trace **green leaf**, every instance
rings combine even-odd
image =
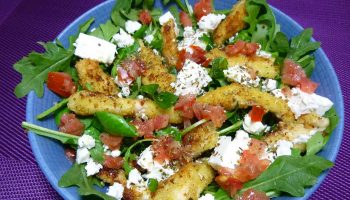
[[[228,62],[226,58],[218,57],[220,58],[215,58],[212,62],[212,68],[210,70],[209,75],[210,75],[212,79],[217,80],[224,80],[225,78],[225,76],[223,70],[227,69],[228,65]]]
[[[58,183],[59,186],[62,187],[78,186],[80,195],[85,196],[89,196],[91,195],[96,196],[105,200],[114,200],[114,198],[104,193],[99,191],[94,188],[94,185],[102,187],[103,185],[100,180],[93,176],[87,176],[86,171],[84,165],[80,164],[80,165],[75,163],[61,178]]]
[[[134,44],[128,47],[123,48],[119,49],[118,50],[118,55],[116,61],[115,60],[114,65],[117,65],[118,64],[125,59],[130,56],[136,53],[140,47],[140,46],[136,41]]]
[[[107,41],[110,41],[114,34],[115,34],[119,31],[119,27],[115,26],[112,22],[113,21],[109,20],[104,24],[102,24],[93,31],[90,34],[90,35],[103,39]]]
[[[143,7],[148,9],[151,10],[153,9],[154,5],[154,0],[144,0],[143,3]]]
[[[304,195],[304,188],[309,187],[317,183],[317,177],[325,170],[333,166],[333,163],[321,157],[316,156],[312,155],[308,155],[303,157],[291,156],[280,156],[270,165],[266,171],[265,171],[257,178],[244,184],[243,189],[239,192],[243,192],[251,188],[255,190],[261,191],[266,193],[270,191],[283,192],[287,193],[293,196],[298,196],[300,197]]]
[[[207,46],[206,45],[206,50],[209,51],[214,48],[214,43],[213,39],[210,35],[206,34],[203,34],[199,39],[204,42]]]
[[[182,136],[180,130],[178,128],[171,126],[166,128],[165,128],[156,132],[156,136],[169,135],[173,136],[174,139],[178,141],[181,141],[182,140]]]
[[[225,192],[227,191],[224,191],[224,190],[220,188],[220,189],[217,190],[214,194],[215,200],[231,200],[230,196]]]
[[[176,103],[178,99],[179,98],[175,95],[171,93],[167,92],[160,92],[159,94],[155,95],[155,97],[154,99],[158,106],[163,109],[166,109],[170,107]]]
[[[38,97],[42,97],[43,95],[44,87],[43,83],[47,80],[47,76],[49,72],[56,71],[63,71],[70,67],[70,62],[73,56],[73,51],[67,50],[60,46],[52,42],[44,43],[40,43],[44,47],[45,51],[44,53],[40,53],[34,52],[30,53],[27,57],[22,58],[21,60],[14,64],[14,69],[19,72],[22,76],[22,81],[16,87],[14,92],[17,98],[21,98],[28,94],[32,90],[34,90]]]
[[[155,192],[157,190],[158,186],[158,181],[156,179],[150,178],[148,183],[148,187],[151,192]]]
[[[287,57],[294,60],[298,62],[300,58],[304,57],[303,56],[308,54],[316,50],[320,47],[320,43],[318,42],[312,42],[311,39],[313,31],[311,28],[307,28],[309,29],[306,29],[296,37],[292,38],[290,46],[291,49],[290,50]]]
[[[78,141],[79,137],[74,135],[68,134],[61,132],[52,130],[42,127],[26,122],[22,122],[22,127],[39,135],[57,140],[63,143],[64,144],[68,144],[76,146],[78,145]]]
[[[329,120],[329,124],[325,131],[327,134],[324,139],[324,145],[326,145],[329,139],[332,134],[332,133],[337,126],[339,122],[339,118],[337,114],[334,105],[332,108],[325,113],[324,117],[328,118]]]
[[[320,132],[318,132],[315,134],[307,141],[306,146],[307,150],[306,154],[309,155],[314,155],[321,150],[323,146],[324,138]]]
[[[140,144],[146,142],[150,142],[154,140],[152,139],[141,139],[143,140],[139,140],[134,143],[128,147],[125,153],[123,160],[124,160],[123,165],[123,169],[125,170],[126,174],[130,174],[129,173],[132,169],[133,168],[130,164],[129,161],[132,155],[131,152],[135,146],[136,146]]]
[[[50,108],[46,110],[38,115],[37,116],[36,118],[39,120],[40,120],[50,115],[51,114],[55,113],[55,112],[63,107],[68,103],[68,99],[63,99],[63,100],[56,104]]]
[[[148,85],[142,85],[141,88],[141,92],[145,93],[149,95],[153,98],[154,98],[154,96],[156,93],[159,87],[159,85],[157,84],[150,84]]]
[[[92,136],[95,140],[95,147],[89,150],[90,154],[94,161],[95,161],[101,164],[104,162],[104,150],[102,141],[100,139],[100,133],[97,129],[93,127],[90,127],[83,133]]]

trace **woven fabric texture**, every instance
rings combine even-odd
[[[1,69],[0,84],[0,174],[0,199],[61,199],[57,192],[51,187],[40,170],[31,151],[27,136],[19,125],[25,118],[25,98],[17,99],[13,93],[13,89],[20,80],[20,75],[13,70],[12,65],[19,59],[33,50],[40,51],[41,47],[35,43],[39,41],[51,41],[72,21],[89,9],[102,2],[102,0],[67,0],[53,1],[37,0],[33,1],[27,0],[0,0],[0,65]],[[334,167],[318,190],[314,193],[311,199],[349,199],[350,193],[350,178],[349,163],[350,157],[349,150],[350,136],[346,133],[350,132],[350,112],[348,108],[350,104],[350,74],[348,68],[350,61],[350,11],[350,0],[337,0],[330,2],[326,0],[296,0],[290,1],[270,0],[269,3],[284,12],[304,27],[314,27],[314,38],[322,43],[322,47],[330,59],[338,76],[343,91],[345,107],[345,122],[343,142]]]

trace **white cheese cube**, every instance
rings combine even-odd
[[[129,172],[127,183],[127,188],[129,188],[133,185],[134,185],[140,188],[145,188],[147,185],[145,181],[143,179],[140,172],[135,168],[133,169]]]
[[[81,148],[87,147],[85,148],[90,149],[94,147],[95,147],[95,140],[92,136],[85,134],[81,136],[78,140],[78,146]]]
[[[254,134],[258,134],[264,131],[269,130],[269,127],[261,122],[253,122],[249,114],[246,114],[244,118],[243,126],[244,130],[248,132],[249,133]]]
[[[296,119],[300,117],[301,115],[309,113],[315,113],[320,116],[323,116],[333,105],[332,101],[331,101],[327,98],[318,95],[314,93],[310,94],[306,93],[302,91],[298,88],[292,88],[291,93],[292,91],[292,93],[291,97],[288,97],[288,105],[291,109],[294,114]]]
[[[276,80],[271,79],[267,79],[263,81],[262,82],[262,90],[264,91],[268,91],[266,92],[272,91],[276,89],[277,89],[277,84],[278,84]]]
[[[207,71],[207,70],[202,67],[196,63],[188,59],[187,59],[183,67],[177,76],[176,82],[170,84],[174,89],[175,87],[175,95],[179,95],[177,96],[191,94],[198,95],[203,93],[204,92],[203,88],[207,86],[212,80]]]
[[[236,66],[232,66],[227,69],[223,71],[226,78],[228,78],[228,80],[235,82],[251,87],[258,87],[260,82],[260,78],[259,77],[255,77],[255,79],[253,79],[247,70],[245,66],[235,65]]]
[[[88,161],[90,158],[90,153],[87,148],[78,148],[76,154],[76,161],[78,164],[82,164],[83,163],[88,162]]]
[[[107,188],[107,192],[106,194],[118,200],[121,200],[123,197],[124,188],[123,185],[117,182],[116,181],[113,185],[109,186],[108,190]]]
[[[86,166],[85,167],[86,173],[87,171],[87,176],[91,176],[97,174],[103,167],[102,165],[94,161],[92,160],[94,159],[89,159]]]
[[[76,48],[74,54],[79,57],[83,58],[96,60],[103,63],[110,64],[112,63],[115,58],[116,46],[114,44],[96,37],[84,34],[85,33],[80,33],[74,45],[75,45]]]
[[[211,13],[207,15],[202,17],[198,23],[199,28],[205,31],[210,32],[217,28],[221,21],[226,18],[226,16],[222,14],[213,14]]]
[[[275,148],[276,146],[276,156],[291,155],[291,148],[293,147],[293,143],[289,141],[284,140],[280,140],[276,143]]]
[[[119,48],[122,48],[127,47],[133,45],[135,41],[133,37],[124,31],[124,29],[120,28],[120,29],[119,33],[115,34],[113,37],[114,40]]]
[[[235,140],[231,140],[231,136],[220,136],[219,139],[217,147],[215,147],[214,152],[210,157],[208,162],[213,168],[217,170],[222,167],[233,169],[237,166],[241,157],[241,155],[243,151],[248,149],[251,140],[249,137],[248,133],[242,130],[240,130],[236,132]]]
[[[125,27],[126,31],[130,34],[132,34],[141,28],[142,26],[139,22],[130,20],[128,20],[127,22],[126,20]]]

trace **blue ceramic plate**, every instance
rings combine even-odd
[[[337,77],[330,62],[322,49],[315,52],[316,60],[316,68],[311,79],[321,84],[317,91],[318,94],[330,98],[334,103],[340,118],[340,122],[329,141],[323,150],[319,155],[323,156],[329,160],[334,161],[338,152],[341,142],[343,132],[344,116],[344,112],[342,95]],[[58,188],[58,181],[63,174],[70,168],[71,162],[66,159],[63,146],[59,142],[30,133],[29,138],[34,154],[39,165],[50,183],[63,198],[73,200],[81,199],[77,191],[77,187],[65,188]],[[26,111],[26,121],[52,129],[57,129],[53,117],[43,121],[37,121],[35,117],[40,113],[50,107],[60,98],[45,88],[45,93],[43,98],[39,98],[32,92],[28,95]],[[68,46],[68,37],[76,33],[80,24],[93,17],[95,18],[94,26],[104,22],[109,19],[110,13],[114,5],[114,1],[106,1],[85,13],[68,26],[57,38],[66,46]],[[277,9],[273,8],[278,23],[281,24],[282,30],[289,37],[295,36],[304,29],[289,17]],[[305,196],[301,198],[281,197],[277,199],[307,199],[319,186],[328,172],[324,172],[319,178],[317,184],[311,188],[306,190]],[[217,0],[214,6],[218,9],[226,9],[231,6],[235,0]],[[156,3],[156,7],[162,7],[159,0]],[[194,5],[194,0],[190,0],[190,4]]]

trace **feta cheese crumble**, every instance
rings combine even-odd
[[[268,58],[268,59],[272,58],[272,54],[268,52],[261,50],[261,46],[259,43],[259,48],[257,49],[256,54],[258,57]]]
[[[86,166],[85,167],[86,173],[87,171],[87,176],[91,176],[97,174],[103,167],[102,165],[94,161],[92,161],[94,160],[90,158],[88,161]]]
[[[217,170],[221,167],[225,167],[227,168],[234,169],[239,163],[240,158],[243,151],[248,149],[251,140],[249,137],[248,133],[242,130],[238,130],[234,139],[234,140],[229,136],[220,136],[219,138],[218,145],[215,147],[214,152],[210,157],[208,162],[213,168]]]
[[[204,195],[199,198],[198,200],[215,200],[215,197],[211,194],[208,193]]]
[[[198,23],[199,28],[201,29],[209,32],[212,31],[217,28],[221,21],[226,18],[226,15],[220,14],[213,14],[211,13],[207,15],[202,17]]]
[[[175,18],[171,13],[169,10],[168,12],[167,12],[161,16],[160,15],[159,22],[161,26],[162,24],[162,26],[170,20],[173,20],[175,25],[175,32],[177,36],[179,34],[179,30],[177,26],[177,24]]]
[[[119,157],[121,155],[121,151],[117,149],[115,150],[110,150],[108,146],[107,145],[103,145],[104,149],[105,156],[106,155],[111,156],[115,158],[115,157]]]
[[[182,69],[178,74],[177,77],[176,82],[172,83],[171,82],[171,87],[175,88],[175,95],[178,95],[177,96],[190,94],[199,95],[203,93],[204,92],[203,88],[207,86],[212,80],[207,71],[202,67],[196,63],[188,59],[187,59]]]
[[[282,89],[274,89],[276,90],[272,90],[271,93],[273,95],[278,98],[282,98],[280,99],[285,100],[287,99],[285,95],[282,93]]]
[[[178,47],[179,50],[191,48],[189,47],[192,45],[198,46],[205,50],[206,48],[206,43],[199,39],[207,32],[199,29],[196,31],[194,31],[192,27],[188,26],[184,28],[183,36],[183,40],[179,42]]]
[[[332,101],[325,97],[320,96],[314,93],[310,94],[306,93],[302,91],[298,88],[292,88],[291,93],[292,91],[292,93],[291,97],[288,97],[288,105],[294,114],[296,119],[300,117],[301,115],[314,112],[315,113],[320,116],[323,116],[333,105]]]
[[[95,140],[92,136],[86,134],[82,135],[80,138],[79,136],[78,142],[78,146],[81,148],[87,147],[85,148],[90,149],[94,147],[95,147]]]
[[[316,134],[318,130],[314,129],[310,130],[309,132],[310,133],[298,135],[293,141],[293,144],[297,144],[306,143],[312,136]]]
[[[262,82],[262,91],[264,91],[269,92],[274,90],[277,89],[277,84],[278,84],[276,80],[271,79],[267,79],[263,81]]]
[[[246,132],[253,134],[258,134],[264,131],[268,131],[270,128],[269,126],[265,125],[261,122],[253,122],[249,114],[246,114],[244,118],[243,127]]]
[[[118,200],[121,200],[123,197],[124,188],[123,185],[117,182],[116,181],[113,185],[109,186],[108,190],[107,188],[107,192],[106,194]]]
[[[78,148],[76,154],[76,162],[79,164],[85,163],[89,161],[90,157],[90,153],[87,148]]]
[[[127,22],[126,20],[125,27],[126,31],[130,34],[132,34],[141,28],[142,26],[139,22],[130,20],[128,20]]]
[[[125,30],[121,28],[119,32],[120,33],[115,34],[113,37],[114,40],[119,48],[122,48],[127,47],[133,45],[135,41],[133,37],[124,31]]]
[[[246,67],[244,66],[237,65],[230,67],[223,71],[226,78],[227,78],[231,81],[232,81],[251,87],[258,87],[260,82],[260,78],[258,77],[257,76],[254,80],[248,72]]]
[[[144,169],[146,169],[148,173],[142,176],[147,179],[148,179],[152,178],[158,180],[156,181],[160,181],[164,180],[169,177],[175,173],[174,169],[173,169],[166,163],[162,165],[156,161],[154,159],[154,153],[151,148],[151,146],[148,146],[140,155],[140,156],[137,161],[137,164]]]
[[[291,148],[293,147],[293,143],[289,141],[284,140],[280,140],[275,144],[276,150],[276,157],[286,155],[291,155]]]
[[[140,188],[145,188],[147,185],[145,181],[143,179],[140,172],[135,168],[133,169],[129,172],[127,183],[127,188],[131,188],[132,185],[134,185]]]
[[[79,57],[89,59],[96,60],[103,63],[110,64],[112,63],[115,58],[116,46],[114,44],[96,37],[84,34],[85,33],[80,33],[74,45],[76,48],[74,54]]]
[[[154,39],[154,36],[152,35],[149,35],[145,36],[144,40],[149,44],[151,44]]]

